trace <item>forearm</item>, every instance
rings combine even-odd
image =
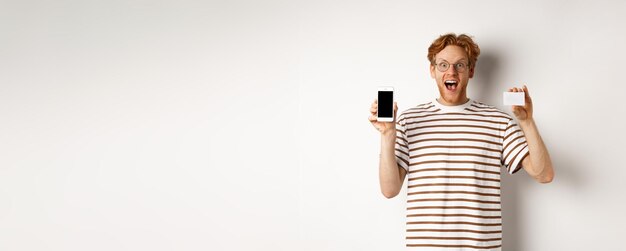
[[[525,170],[532,176],[540,182],[545,183],[551,182],[554,176],[554,173],[551,159],[547,148],[540,135],[534,119],[531,118],[524,121],[520,121],[520,126],[524,132],[527,141],[529,153],[529,159],[530,163],[529,168],[525,166]]]
[[[404,177],[400,172],[395,155],[395,148],[396,134],[395,129],[390,132],[381,133],[381,149],[379,165],[379,178],[381,190],[384,196],[388,198],[391,198],[395,196],[400,192]]]

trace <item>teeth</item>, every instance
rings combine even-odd
[[[457,84],[457,81],[452,80],[449,80],[445,81],[445,84]]]

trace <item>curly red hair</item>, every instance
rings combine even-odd
[[[457,35],[453,33],[448,33],[441,36],[435,40],[433,42],[428,49],[428,59],[431,63],[431,65],[435,65],[435,58],[436,54],[443,50],[446,46],[453,45],[458,46],[462,48],[466,51],[469,61],[469,65],[472,69],[474,67],[477,61],[480,51],[478,45],[474,42],[470,36],[463,34]]]

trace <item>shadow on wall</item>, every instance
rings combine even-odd
[[[470,81],[472,86],[473,93],[471,98],[480,102],[483,102],[494,106],[493,100],[497,100],[497,97],[493,97],[493,93],[497,93],[497,90],[494,92],[494,88],[497,89],[499,84],[495,83],[495,76],[498,70],[499,63],[499,59],[496,55],[489,52],[482,52],[478,60],[475,70],[474,78]]]
[[[502,188],[501,192],[502,200],[503,244],[502,249],[508,251],[525,250],[520,240],[524,240],[522,229],[523,229],[520,213],[518,192],[522,186],[520,177],[524,176],[519,171],[516,175],[510,176],[503,167],[501,183]],[[480,56],[475,70],[475,74],[472,80],[473,95],[472,99],[492,105],[497,103],[492,103],[496,98],[491,96],[492,90],[499,87],[495,80],[495,76],[498,70],[500,60],[496,54],[491,53],[484,51]]]
[[[533,186],[555,186],[566,187],[568,191],[577,192],[585,189],[585,182],[584,178],[580,176],[577,170],[585,170],[582,163],[575,154],[564,152],[555,147],[549,149],[555,171],[555,178],[551,184],[540,184],[522,170],[511,176],[504,171],[502,174],[502,206],[503,228],[503,250],[521,251],[529,249],[523,245],[527,239],[524,235],[525,232],[531,232],[535,229],[544,227],[540,225],[530,225],[525,223],[532,221],[526,217],[521,209],[525,200],[521,199],[530,191],[541,191],[541,189],[528,189]],[[550,222],[545,222],[545,224],[550,224]],[[543,205],[536,205],[540,207]]]
[[[523,215],[521,199],[530,186],[543,186],[521,170],[513,175],[509,175],[503,167],[502,180],[502,194],[503,250],[512,251],[518,251],[526,250],[523,242],[527,239],[524,235],[525,231],[532,231],[533,228],[540,228],[543,226],[535,226],[525,225],[528,220]],[[473,85],[473,99],[493,105],[500,100],[499,84],[495,82],[497,72],[503,59],[499,57],[497,53],[485,51],[480,57],[476,68],[475,77],[471,81]],[[581,166],[582,161],[577,161],[577,156],[571,153],[563,152],[562,149],[556,148],[557,142],[551,143],[546,141],[547,146],[554,146],[548,149],[552,159],[555,170],[555,180],[546,186],[564,186],[573,191],[584,189],[584,180],[576,172],[576,170],[583,170]],[[538,126],[541,127],[541,121],[537,121]]]

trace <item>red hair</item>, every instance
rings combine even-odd
[[[442,35],[433,42],[428,49],[428,59],[433,66],[435,63],[435,56],[446,47],[450,45],[458,46],[464,49],[467,54],[469,60],[469,64],[470,68],[474,67],[477,61],[480,51],[478,45],[474,42],[470,36],[463,34],[457,35],[453,33],[447,33],[449,34]]]

